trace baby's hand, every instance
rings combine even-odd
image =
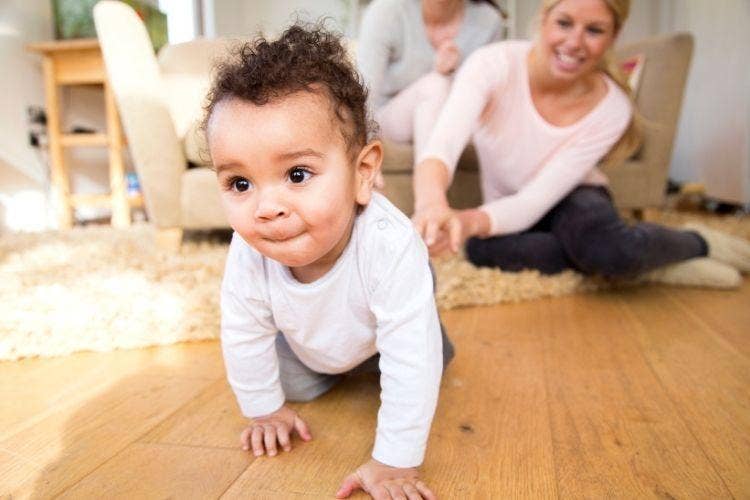
[[[362,489],[376,500],[401,499],[420,499],[435,500],[436,496],[432,492],[418,477],[418,468],[399,468],[391,467],[372,459],[361,466],[352,474],[345,479],[336,494],[336,498],[348,498],[356,489]]]
[[[434,60],[434,69],[439,73],[446,75],[451,74],[458,66],[460,59],[460,52],[455,43],[451,40],[446,40],[437,48]]]
[[[297,434],[305,441],[310,441],[312,437],[306,424],[295,411],[284,405],[278,410],[266,416],[255,418],[251,424],[241,433],[240,440],[242,448],[247,451],[252,447],[253,452],[256,457],[266,453],[270,456],[275,456],[277,452],[277,442],[284,451],[291,451],[291,430],[296,430]]]

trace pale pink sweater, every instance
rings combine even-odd
[[[579,184],[606,185],[607,179],[596,167],[598,162],[620,138],[630,121],[632,110],[630,100],[614,81],[603,75],[608,87],[607,94],[594,109],[576,123],[563,127],[551,125],[536,110],[530,95],[527,61],[531,43],[526,41],[506,41],[492,44],[476,50],[458,71],[449,97],[419,161],[429,158],[440,159],[453,173],[461,153],[471,137],[478,154],[481,172],[481,185],[484,203],[480,208],[488,214],[491,222],[491,236],[523,231],[531,227]]]

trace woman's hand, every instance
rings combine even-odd
[[[456,254],[468,238],[475,237],[485,237],[489,234],[490,226],[489,216],[483,211],[478,209],[453,210],[446,206],[433,206],[418,211],[412,218],[418,232],[422,235],[429,250],[430,256],[436,257],[448,252]],[[427,227],[430,227],[430,236],[427,236]],[[437,226],[437,230],[432,229]]]
[[[252,449],[255,456],[260,456],[266,453],[270,456],[275,456],[277,452],[277,442],[284,451],[291,451],[291,437],[292,431],[296,431],[299,436],[305,441],[310,441],[312,437],[306,424],[295,411],[285,405],[270,415],[253,419],[252,423],[241,433],[240,440],[243,451]]]
[[[434,70],[444,75],[449,75],[455,71],[458,66],[460,59],[460,52],[453,40],[446,40],[437,48],[434,60]]]
[[[362,489],[376,500],[405,499],[413,500],[422,499],[434,500],[437,496],[418,478],[418,470],[414,468],[401,468],[391,467],[372,459],[360,467],[345,479],[336,494],[336,498],[347,498],[358,489]]]
[[[457,212],[450,208],[447,204],[441,203],[434,203],[417,209],[412,217],[412,221],[418,234],[422,237],[430,252],[431,257],[443,252],[447,246],[454,254],[460,249],[462,229],[460,220],[456,216]]]

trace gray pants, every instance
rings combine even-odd
[[[280,379],[287,401],[294,402],[305,402],[310,401],[325,393],[342,380],[344,376],[367,373],[379,373],[379,354],[376,354],[346,373],[333,375],[315,372],[301,362],[291,349],[283,335],[279,333],[276,338],[276,348],[278,356],[280,373]],[[454,349],[441,323],[441,329],[443,348],[443,369],[445,369],[450,361],[454,356]]]

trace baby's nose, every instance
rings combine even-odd
[[[288,209],[277,197],[271,193],[266,194],[261,194],[260,199],[255,211],[255,215],[256,219],[269,220],[273,220],[277,218],[284,217],[288,214]]]

